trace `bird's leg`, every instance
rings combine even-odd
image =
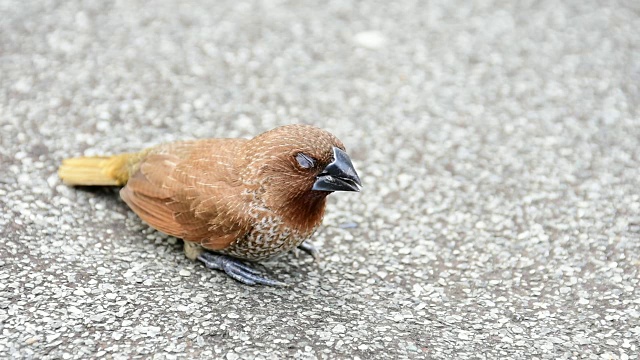
[[[313,244],[307,241],[304,242],[298,246],[298,250],[299,249],[310,255],[315,260],[319,258],[319,252]]]
[[[205,251],[200,244],[197,243],[184,240],[184,252],[186,257],[191,260],[195,260]]]
[[[238,281],[248,285],[252,285],[259,284],[271,286],[286,286],[286,284],[278,281],[269,279],[263,276],[259,272],[248,265],[235,258],[228,256],[205,251],[198,255],[197,259],[204,263],[205,266],[210,269],[222,270],[230,277]]]

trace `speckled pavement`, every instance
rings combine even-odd
[[[640,6],[637,1],[479,1],[316,2],[306,1],[4,1],[0,5],[0,358],[35,359],[139,358],[170,359],[391,358],[480,359],[639,359],[640,340]],[[267,275],[292,284],[289,288],[246,287],[183,257],[181,241],[151,230],[131,213],[113,189],[72,189],[61,185],[54,172],[64,157],[131,151],[171,140],[211,137],[248,137],[284,123],[310,123],[330,130],[344,141],[364,182],[361,194],[332,194],[324,226],[314,239],[324,256],[316,263],[303,254],[290,254],[263,264]]]

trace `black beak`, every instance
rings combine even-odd
[[[312,190],[333,192],[334,191],[360,191],[361,187],[361,182],[359,177],[355,170],[350,158],[344,151],[336,147],[333,147],[334,157],[334,161],[327,165],[321,173],[316,178]]]

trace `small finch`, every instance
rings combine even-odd
[[[207,268],[222,270],[230,277],[245,284],[283,285],[283,283],[265,277],[245,262],[261,261],[291,250],[297,247],[315,257],[316,249],[307,241],[321,224],[325,209],[327,195],[335,191],[359,191],[361,187],[360,179],[341,141],[327,131],[307,125],[286,125],[263,133],[251,139],[209,139],[162,144],[136,153],[129,153],[105,157],[85,157],[65,159],[57,172],[65,184],[87,186],[123,186],[119,195],[139,217],[153,228],[184,240],[184,252],[189,259],[201,261]]]

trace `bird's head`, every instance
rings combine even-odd
[[[260,185],[263,198],[268,207],[291,206],[298,208],[320,206],[324,208],[324,201],[327,195],[336,191],[361,191],[361,181],[341,141],[327,131],[308,125],[287,125],[265,132],[246,142],[244,154],[247,164],[244,171],[243,178]]]

